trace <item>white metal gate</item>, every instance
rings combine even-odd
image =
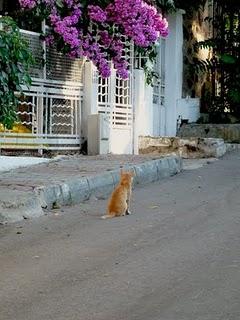
[[[166,133],[166,126],[165,103],[165,72],[166,68],[165,59],[166,41],[165,38],[160,40],[160,45],[158,49],[157,59],[154,67],[154,71],[158,73],[159,77],[158,79],[154,79],[153,92],[153,135],[156,136],[164,136]]]
[[[132,99],[133,57],[133,45],[130,43],[125,51],[125,55],[129,63],[129,79],[124,80],[117,76],[115,70],[112,70],[112,74],[110,78],[104,79],[99,76],[98,81],[98,112],[109,115],[110,135],[110,143],[109,152],[116,154],[133,154],[133,103]]]

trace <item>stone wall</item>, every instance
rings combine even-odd
[[[219,157],[223,156],[226,152],[226,146],[223,139],[197,138],[190,138],[168,137],[159,137],[143,136],[139,136],[139,154],[150,154],[148,153],[157,154],[175,154],[180,156],[183,158],[200,158]]]
[[[189,137],[210,138],[217,138],[224,139],[225,142],[234,143],[240,143],[240,124],[188,124],[182,126],[179,131],[178,134],[179,137]]]

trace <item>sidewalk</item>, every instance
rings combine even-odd
[[[36,157],[26,157],[8,156],[0,156],[0,173],[21,167],[25,167],[48,162],[52,160],[50,159],[48,159]]]
[[[49,210],[60,205],[69,205],[83,202],[93,196],[97,198],[107,198],[115,186],[118,182],[120,168],[131,168],[135,170],[136,175],[134,180],[135,184],[140,184],[149,183],[178,173],[182,168],[182,160],[177,156],[172,156],[162,157],[158,155],[141,155],[137,156],[129,155],[119,155],[88,156],[77,155],[73,156],[69,156],[32,166],[24,167],[6,172],[1,172],[0,185],[0,223],[11,222],[42,215],[46,209]]]

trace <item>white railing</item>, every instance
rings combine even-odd
[[[82,77],[83,59],[78,59],[72,60],[58,53],[52,48],[47,48],[43,53],[43,44],[39,37],[40,34],[31,31],[21,30],[21,32],[29,44],[30,49],[36,61],[34,68],[30,71],[33,81],[31,88],[23,87],[24,92],[24,96],[19,99],[19,104],[17,112],[18,120],[14,130],[0,132],[0,148],[13,149],[36,149],[41,150],[45,149],[56,150],[79,150],[81,141],[83,90]],[[42,62],[45,57],[45,64]]]
[[[5,131],[0,133],[0,148],[17,149],[39,149],[62,150],[75,150],[80,148],[81,134],[81,121],[82,99],[83,93],[81,88],[56,88],[35,85],[31,87],[29,91],[25,91],[25,95],[23,100],[19,102],[19,106],[17,114],[19,119],[15,126],[18,127],[18,132]]]

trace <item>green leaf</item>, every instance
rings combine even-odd
[[[62,0],[56,0],[56,3],[59,8],[63,8],[64,7],[63,2]]]
[[[228,93],[230,98],[231,98],[232,102],[236,103],[240,103],[240,90],[236,88],[232,88],[234,89],[230,89]]]
[[[223,63],[228,64],[235,64],[237,62],[237,58],[229,54],[224,54],[220,56],[220,59]]]

